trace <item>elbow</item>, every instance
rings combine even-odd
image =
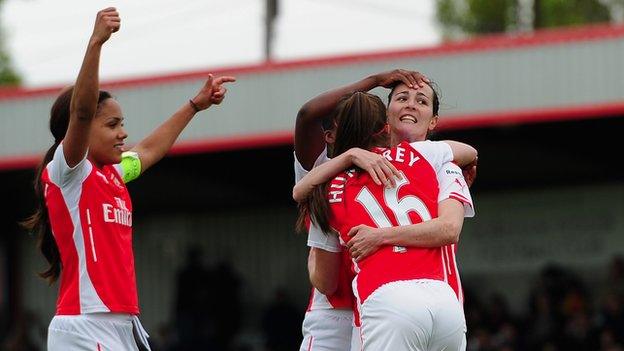
[[[314,277],[317,278],[313,280],[311,276],[311,281],[313,286],[321,293],[325,295],[331,295],[335,293],[337,289],[337,281],[334,281],[330,279],[325,279],[318,277]]]
[[[447,220],[443,224],[443,230],[444,234],[443,236],[445,239],[443,244],[446,245],[457,244],[459,241],[460,234],[462,227],[462,225],[454,221]]]
[[[302,188],[298,185],[295,185],[293,188],[292,196],[294,201],[298,202],[299,203],[304,201],[308,198],[307,197],[305,193]]]
[[[297,114],[297,121],[305,120],[308,117],[310,108],[308,107],[308,103],[306,103],[300,108]]]
[[[470,154],[469,165],[471,165],[476,162],[478,156],[478,152],[477,149],[469,145],[470,150]]]

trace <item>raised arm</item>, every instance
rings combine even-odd
[[[392,245],[412,247],[439,247],[457,243],[462,229],[464,217],[464,206],[460,201],[450,198],[439,203],[438,217],[421,223],[410,225],[382,228],[376,228],[363,225],[356,226],[351,229],[348,235],[353,237],[347,242],[347,246],[352,256],[357,261],[361,260],[378,250],[380,246],[388,245]]]
[[[303,167],[307,170],[312,169],[314,163],[325,147],[324,131],[322,126],[323,120],[327,118],[332,112],[342,97],[348,94],[360,91],[365,92],[377,87],[390,87],[398,81],[401,81],[410,86],[420,85],[423,86],[428,80],[425,76],[417,72],[398,69],[388,72],[384,72],[372,75],[354,83],[328,91],[317,96],[303,105],[298,112],[296,120],[295,131],[295,155]]]
[[[396,185],[395,177],[401,179],[401,174],[391,162],[379,154],[368,151],[358,148],[352,148],[340,155],[314,168],[302,179],[293,187],[293,199],[298,202],[305,201],[315,187],[330,180],[339,173],[355,165],[369,173],[376,184],[380,185],[383,184],[390,187]]]
[[[141,172],[143,172],[164,157],[180,134],[197,112],[207,109],[212,105],[217,105],[221,103],[225,96],[227,90],[222,84],[235,81],[234,77],[226,76],[215,78],[210,74],[207,81],[195,97],[190,101],[182,105],[174,114],[134,147],[133,146],[132,151],[137,152],[141,161]]]
[[[120,27],[120,17],[115,8],[111,7],[98,11],[92,35],[89,40],[85,56],[74,87],[70,105],[70,118],[67,131],[63,143],[64,156],[68,166],[73,167],[83,159],[88,149],[91,124],[96,112],[99,92],[99,65],[101,48],[114,32],[118,31]]]

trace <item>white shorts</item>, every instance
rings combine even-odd
[[[353,325],[353,312],[350,310],[336,309],[320,309],[306,312],[302,327],[303,335],[303,340],[299,351],[347,351],[351,349],[351,340],[354,328]]]
[[[351,341],[351,346],[350,351],[362,351],[362,341],[360,327],[354,326],[353,327],[353,331]]]
[[[48,351],[72,351],[76,350],[103,351],[137,351],[150,350],[147,340],[148,336],[135,315],[124,314],[102,313],[93,313],[80,315],[58,315],[53,318],[49,326],[47,343]]]
[[[466,326],[462,308],[450,286],[446,283],[441,281],[425,279],[418,280],[399,281],[386,284],[374,291],[361,306],[361,318],[362,324],[361,331],[364,351],[432,351],[443,350],[447,351],[466,350],[465,336]]]

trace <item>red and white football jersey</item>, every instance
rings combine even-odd
[[[341,242],[345,243],[349,241],[348,232],[352,227],[362,224],[374,227],[386,227],[415,224],[437,217],[439,190],[437,176],[445,163],[452,161],[453,157],[452,152],[448,144],[441,142],[424,141],[412,143],[404,142],[393,148],[375,150],[392,162],[403,175],[403,180],[397,182],[397,187],[387,188],[375,184],[368,173],[347,171],[336,177],[329,185],[328,193],[331,212],[330,221],[333,228],[340,234]],[[353,263],[353,269],[356,277],[353,281],[353,290],[360,306],[369,295],[379,287],[387,283],[400,280],[425,279],[445,280],[444,248],[409,248],[397,246],[385,246],[357,264]]]
[[[351,268],[351,259],[348,253],[342,249],[337,237],[332,234],[326,234],[308,221],[308,246],[327,251],[336,253],[340,253],[342,257],[337,290],[334,294],[328,295],[323,294],[313,287],[312,287],[307,311],[326,309],[352,309],[355,303],[351,287],[351,282],[353,278],[353,274]],[[307,172],[294,155],[295,182],[297,182],[307,175],[308,171]],[[314,167],[315,167],[329,160],[327,156],[327,148],[319,156],[315,162]]]
[[[56,314],[62,315],[101,312],[113,312],[135,314],[139,313],[132,243],[132,203],[126,187],[122,179],[122,168],[117,165],[97,168],[86,158],[72,168],[67,165],[61,144],[57,149],[52,160],[46,167],[42,175],[46,205],[48,210],[52,231],[61,256],[62,268]]]
[[[438,174],[439,186],[439,203],[450,198],[454,199],[463,203],[465,212],[465,217],[474,217],[475,213],[471,195],[460,168],[453,163],[445,163]],[[457,244],[444,246],[443,257],[445,265],[444,269],[445,275],[445,279],[457,295],[458,299],[462,305],[464,301],[462,286],[456,257],[457,249]]]

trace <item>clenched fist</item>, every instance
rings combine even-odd
[[[110,38],[111,34],[118,31],[120,27],[121,21],[119,15],[115,7],[109,7],[98,12],[95,23],[93,32],[91,37],[91,41],[100,45],[107,41]]]

